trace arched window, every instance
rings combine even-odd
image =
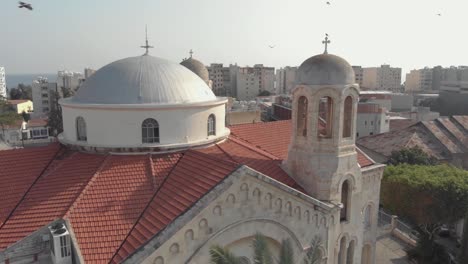
[[[364,211],[364,228],[366,229],[370,229],[372,223],[371,222],[371,205],[367,205]]]
[[[345,264],[347,254],[346,249],[346,237],[343,236],[340,241],[340,245],[339,249],[338,258],[337,264]]]
[[[346,221],[348,220],[349,202],[350,199],[349,194],[350,190],[348,189],[350,188],[348,179],[347,180],[343,182],[341,190],[341,202],[343,206],[343,207],[341,210],[340,217],[340,221]]]
[[[80,141],[87,141],[86,123],[85,122],[84,118],[80,116],[76,118],[76,122],[77,140]]]
[[[344,103],[344,107],[343,126],[343,131],[342,135],[344,139],[345,138],[351,137],[352,133],[351,134],[352,126],[352,116],[353,110],[352,112],[353,104],[353,100],[351,96],[347,96]]]
[[[306,97],[305,96],[301,96],[298,100],[297,122],[297,135],[300,136],[307,136],[307,129],[308,109],[308,101]]]
[[[368,244],[366,244],[362,249],[361,264],[371,264],[371,246]]]
[[[214,114],[210,114],[208,118],[207,125],[207,134],[208,136],[212,135],[216,135],[216,120]]]
[[[158,143],[160,142],[159,131],[159,125],[157,121],[153,119],[149,118],[145,120],[144,120],[142,124],[142,143]]]
[[[331,97],[325,96],[320,99],[319,104],[319,108],[318,129],[318,136],[324,138],[331,138],[332,136],[333,122],[333,101]]]
[[[355,242],[353,239],[349,244],[347,252],[346,264],[353,264],[354,254],[355,246]]]

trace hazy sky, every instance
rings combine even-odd
[[[447,66],[468,64],[468,44],[466,12],[468,8],[468,0],[330,0],[331,5],[327,6],[324,0],[89,0],[29,0],[35,9],[31,12],[24,9],[17,9],[17,0],[0,0],[0,66],[5,66],[7,73],[48,73],[63,69],[82,71],[84,67],[99,68],[117,59],[143,54],[143,50],[138,47],[144,43],[144,28],[147,23],[150,43],[157,47],[149,53],[178,62],[188,55],[188,50],[194,48],[194,56],[206,64],[214,62],[237,63],[242,66],[260,63],[276,67],[298,65],[310,56],[323,52],[322,40],[325,32],[329,33],[332,42],[329,48],[330,53],[340,55],[354,65],[375,66],[385,63],[403,68],[404,72],[414,68],[438,65]],[[267,45],[277,45],[271,50]]]

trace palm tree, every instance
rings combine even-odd
[[[227,249],[217,245],[210,247],[211,264],[242,264],[241,262],[241,258],[235,256]]]
[[[266,237],[259,233],[256,233],[252,242],[252,246],[254,253],[254,264],[297,264],[294,260],[294,255],[291,243],[289,239],[283,240],[280,247],[279,259],[275,259],[268,246]],[[242,259],[233,255],[228,249],[216,245],[211,247],[210,251],[211,261],[212,264],[243,264]],[[322,257],[319,248],[322,244],[320,237],[316,236],[312,241],[308,250],[304,253],[303,264],[319,264]]]

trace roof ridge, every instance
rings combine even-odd
[[[58,149],[52,157],[51,159],[46,165],[36,178],[31,184],[21,198],[16,204],[15,206],[8,215],[0,226],[0,231],[4,225],[5,227],[5,225],[13,214],[29,193],[30,192],[32,188],[37,182],[45,173],[47,169],[55,159],[62,149],[62,144],[61,146],[60,144]]]
[[[182,152],[180,157],[171,169],[170,171],[157,188],[153,195],[152,196],[148,201],[138,217],[137,218],[133,224],[131,228],[127,233],[125,237],[122,241],[119,246],[115,251],[111,258],[110,258],[108,263],[112,263],[112,261],[116,256],[125,243],[132,232],[135,228],[138,223],[156,196],[162,188],[175,169],[179,164],[186,154],[185,152]]]
[[[196,152],[197,155],[200,155],[210,159],[222,162],[230,163],[234,165],[239,165],[239,162],[235,161],[230,155],[228,155],[231,159],[232,161],[227,160],[225,159],[219,158],[215,156],[195,150],[191,149],[190,149],[186,152],[190,154],[193,152]]]
[[[106,155],[106,157],[103,161],[101,165],[98,167],[93,175],[88,181],[84,187],[81,190],[72,202],[68,207],[67,211],[63,214],[63,218],[68,218],[72,210],[75,206],[80,200],[81,198],[86,192],[90,187],[92,183],[99,174],[100,176],[101,171],[109,162],[112,156],[113,155]]]
[[[219,144],[221,143],[216,143],[218,144],[215,144],[218,149],[222,152],[230,159],[234,162],[236,163],[240,163],[236,161],[232,156],[233,155],[231,155],[222,148],[221,147]]]
[[[275,160],[282,160],[282,159],[265,150],[260,147],[256,146],[254,146],[254,144],[248,141],[238,137],[234,135],[231,136],[233,137],[229,137],[230,140],[240,145],[258,153],[268,158]]]

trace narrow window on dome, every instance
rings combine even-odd
[[[331,97],[325,96],[320,99],[319,103],[319,107],[318,128],[318,136],[322,138],[331,138],[332,136],[333,122],[333,101]]]
[[[160,142],[159,131],[159,125],[157,121],[153,119],[149,118],[145,120],[144,120],[142,124],[142,143],[158,143]]]
[[[297,122],[297,132],[296,132],[298,136],[307,136],[307,129],[308,109],[308,101],[306,97],[305,96],[301,96],[298,100]]]
[[[216,135],[216,122],[214,114],[210,114],[212,115],[209,115],[207,123],[207,132],[208,136],[212,135]]]
[[[353,101],[351,96],[347,96],[344,103],[344,107],[343,126],[343,135],[342,133],[343,138],[346,138],[351,137],[352,123],[352,113]]]
[[[76,122],[77,140],[80,141],[87,141],[86,123],[85,122],[84,118],[80,116],[76,118]]]

